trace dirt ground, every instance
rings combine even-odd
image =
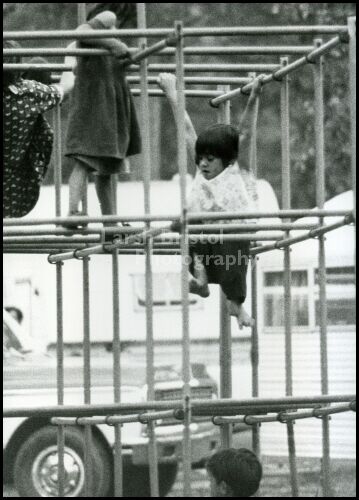
[[[288,461],[284,456],[283,458],[263,457],[262,461],[264,468],[264,474],[260,489],[256,496],[259,497],[292,497]],[[332,480],[331,484],[333,497],[356,497],[356,466],[354,461],[343,461],[332,461]],[[320,476],[320,461],[315,459],[302,459],[297,460],[299,487],[299,496],[311,498],[316,497],[323,497],[322,492]],[[204,469],[193,471],[193,485],[192,496],[197,497],[209,497],[209,485]],[[172,497],[179,497],[183,495],[182,475],[180,470],[177,481],[169,496]]]
[[[264,475],[260,490],[256,496],[259,497],[292,497],[291,492],[288,462],[286,458],[263,457]],[[332,483],[333,497],[356,497],[356,469],[355,462],[351,461],[332,461]],[[323,496],[320,481],[320,461],[315,459],[298,459],[297,463],[299,476],[299,496],[310,498]],[[192,497],[210,497],[209,486],[205,469],[201,469],[192,471]],[[182,497],[183,493],[183,480],[182,471],[179,470],[178,477],[169,497]],[[18,497],[13,488],[5,487],[3,490],[3,497]]]

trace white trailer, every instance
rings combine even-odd
[[[55,267],[48,264],[46,255],[4,255],[4,305],[17,305],[24,313],[24,325],[32,335],[37,335],[48,343],[56,343],[56,292]],[[153,256],[154,304],[154,334],[156,340],[166,341],[181,340],[181,316],[180,256]],[[127,255],[119,257],[120,279],[120,317],[121,339],[125,341],[145,341],[146,332],[145,319],[145,261],[143,256],[135,255]],[[112,342],[112,294],[111,255],[93,255],[90,261],[90,306],[91,342],[106,343]],[[65,261],[63,270],[64,330],[64,340],[66,344],[82,343],[82,263],[76,260]],[[218,287],[213,285],[209,299],[202,299],[194,295],[190,296],[190,331],[192,339],[219,338],[219,296]],[[162,215],[167,213],[180,214],[180,196],[178,178],[171,181],[155,181],[151,183],[151,213]],[[140,182],[127,182],[118,184],[118,213],[122,215],[138,215],[143,213],[143,188]],[[55,215],[54,189],[50,187],[43,187],[38,204],[28,217],[51,217]],[[266,181],[260,180],[258,184],[260,197],[260,210],[278,211],[278,204],[272,188]],[[97,199],[92,185],[90,185],[88,198],[90,214],[94,216],[100,215]],[[62,195],[63,207],[67,206],[68,195],[67,186],[64,185]],[[240,335],[234,323],[233,331],[235,336]],[[243,333],[249,335],[249,329]]]
[[[327,326],[329,394],[355,394],[356,390],[355,378],[356,367],[355,270],[354,266],[355,250],[355,233],[353,225],[347,225],[326,234],[325,238],[326,268],[326,287],[328,318]],[[291,246],[293,345],[293,394],[297,396],[317,395],[321,393],[319,310],[318,257],[318,241],[313,238]],[[276,250],[261,255],[259,262],[259,311],[258,320],[260,335],[260,397],[285,395],[285,363],[283,293],[283,251]],[[356,434],[356,420],[353,412],[332,416],[330,425],[331,431],[330,435],[331,457],[353,459],[356,454],[355,440]],[[320,456],[322,447],[321,428],[321,421],[317,419],[308,419],[296,422],[295,429],[297,455],[302,456]],[[287,455],[286,426],[275,424],[262,425],[262,442],[263,450],[270,449],[272,454]],[[349,191],[339,195],[325,203],[325,210],[353,210],[353,193]],[[324,224],[334,223],[341,218],[325,218]],[[297,222],[317,222],[318,218],[306,218]]]

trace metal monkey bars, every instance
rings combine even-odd
[[[220,425],[222,446],[231,446],[231,424],[240,422],[252,426],[253,450],[260,455],[260,423],[279,421],[287,426],[289,461],[293,497],[299,495],[293,422],[298,419],[318,417],[322,419],[323,454],[322,467],[323,496],[330,496],[329,415],[337,413],[356,410],[355,395],[328,396],[325,251],[324,234],[355,221],[357,212],[324,210],[325,190],[323,78],[322,67],[323,55],[342,42],[349,44],[349,88],[351,119],[351,154],[353,189],[356,194],[355,104],[356,94],[356,50],[355,18],[349,18],[347,26],[286,26],[264,27],[185,28],[177,22],[172,29],[146,29],[145,4],[137,4],[138,30],[50,31],[4,32],[4,39],[22,40],[47,39],[75,40],[110,37],[137,37],[139,47],[130,51],[137,64],[131,64],[126,70],[139,74],[127,77],[130,83],[140,83],[140,89],[133,89],[135,95],[140,95],[143,132],[145,211],[139,216],[71,217],[72,222],[81,224],[131,222],[143,222],[140,228],[99,228],[91,227],[73,232],[58,227],[68,218],[61,216],[60,192],[61,184],[60,108],[55,115],[55,167],[56,217],[43,219],[20,219],[4,220],[4,251],[10,253],[49,253],[49,262],[55,263],[57,282],[57,377],[58,405],[51,407],[4,409],[4,417],[48,416],[58,427],[59,472],[59,496],[63,497],[65,472],[64,465],[65,426],[80,425],[85,427],[85,462],[87,495],[91,497],[91,454],[92,426],[99,424],[113,425],[115,434],[114,457],[115,496],[122,496],[122,454],[121,427],[128,422],[140,422],[148,425],[151,488],[152,496],[159,496],[155,426],[158,419],[176,418],[183,426],[184,497],[191,496],[191,443],[190,424],[192,416],[210,416],[216,425]],[[284,250],[284,290],[286,317],[285,332],[286,396],[282,398],[259,398],[259,331],[256,324],[252,327],[252,399],[233,401],[231,373],[231,332],[226,300],[221,297],[220,360],[220,400],[202,400],[192,399],[190,387],[190,361],[188,268],[182,258],[182,274],[183,399],[169,402],[154,401],[153,334],[153,291],[151,258],[153,254],[187,254],[191,238],[198,237],[206,242],[211,237],[258,240],[258,230],[274,243],[251,248],[252,255],[276,249]],[[266,72],[260,78],[262,85],[275,81],[280,85],[282,164],[282,210],[275,213],[214,213],[188,214],[186,207],[186,179],[187,167],[184,119],[186,97],[210,97],[212,105],[218,107],[218,122],[230,123],[230,100],[251,90],[254,74],[238,77],[238,72]],[[291,302],[291,277],[290,246],[310,238],[318,238],[321,372],[321,396],[301,398],[293,396],[292,365],[292,328],[290,320]],[[157,89],[149,89],[148,84],[157,83],[157,76],[149,76],[149,72],[176,71],[179,103],[177,118],[178,163],[180,174],[181,214],[152,215],[150,205],[150,154],[149,95],[162,95]],[[146,262],[147,401],[131,405],[121,402],[120,338],[119,254],[144,253]],[[308,64],[313,68],[317,186],[317,210],[292,210],[290,200],[289,73]],[[112,260],[114,404],[99,406],[91,403],[91,369],[89,287],[89,256],[95,253],[109,253]],[[81,259],[83,268],[84,324],[84,404],[71,407],[64,405],[64,361],[62,275],[64,261],[75,257]],[[313,40],[313,44],[304,46],[232,46],[224,47],[184,46],[184,40],[190,37],[213,36],[288,36],[297,34],[334,36],[328,41]],[[263,64],[190,64],[183,62],[186,55],[242,55],[281,55],[281,60]],[[98,49],[6,49],[3,55],[98,56],[108,52]],[[25,64],[4,64],[4,69],[22,71],[28,69],[58,71],[72,71],[72,66],[61,64],[33,65]],[[257,316],[257,274],[252,266],[252,315]],[[175,64],[147,63],[147,56],[175,57]],[[252,133],[251,169],[256,173],[256,129]],[[169,222],[180,220],[176,239],[168,241]],[[215,90],[188,89],[187,84],[222,85]],[[299,217],[318,217],[316,224],[296,224],[292,220]],[[124,238],[110,245],[103,242],[106,234],[119,234]],[[85,21],[85,4],[78,4],[79,24]],[[266,224],[265,219],[279,216],[281,224]],[[165,38],[147,48],[146,38]],[[339,221],[324,224],[324,217],[340,217]],[[205,73],[210,72],[210,76],[187,76],[188,72]],[[241,219],[256,219],[258,223],[240,224]],[[163,222],[163,227],[154,228],[150,222]],[[239,221],[228,225],[220,223],[224,219]],[[299,59],[289,62],[289,55],[300,55]],[[221,76],[221,72],[236,73],[233,77]],[[307,231],[303,234],[293,236],[292,231]],[[229,85],[243,85],[231,91]],[[205,222],[202,226],[195,225],[198,220]]]

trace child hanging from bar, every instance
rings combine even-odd
[[[23,74],[17,70],[9,70],[5,69],[3,73],[3,160],[4,164],[3,191],[3,217],[7,218],[22,217],[28,214],[36,205],[40,192],[40,188],[50,161],[53,143],[53,131],[43,114],[58,105],[62,100],[73,88],[74,80],[72,73],[63,73],[59,83],[55,85],[41,83],[41,78],[37,82],[35,72],[29,75]],[[3,40],[3,49],[19,49],[20,45],[15,41]],[[7,55],[3,57],[5,63],[21,63],[21,57],[16,55]]]
[[[190,161],[196,164],[196,174],[192,186],[187,205],[189,212],[247,212],[256,210],[258,197],[255,178],[252,173],[242,167],[242,152],[239,146],[243,131],[252,129],[256,114],[254,105],[260,90],[260,81],[255,79],[246,108],[241,117],[239,127],[223,124],[213,125],[202,132],[198,137],[188,114],[186,112],[186,138]],[[209,294],[208,283],[218,283],[229,301],[229,313],[237,318],[239,328],[253,325],[253,320],[243,307],[246,296],[246,276],[249,259],[249,241],[221,241],[220,234],[217,242],[198,242],[190,247],[191,260],[190,271],[192,275],[190,281],[190,292],[206,298]],[[161,73],[159,77],[159,86],[165,92],[175,117],[178,111],[176,80],[173,74]],[[224,219],[223,223],[239,222]]]
[[[112,181],[113,174],[126,173],[128,169],[127,157],[141,152],[141,138],[134,105],[126,79],[124,60],[130,58],[129,50],[126,44],[115,38],[94,38],[81,40],[69,47],[109,49],[110,55],[96,56],[89,56],[74,58],[76,78],[72,99],[66,142],[66,155],[71,162],[73,170],[69,180],[69,216],[86,215],[79,210],[80,203],[84,198],[87,187],[88,173],[93,173],[95,177],[95,187],[103,215],[112,215],[116,213]],[[102,29],[117,29],[136,21],[136,4],[126,3],[113,4],[99,3],[89,12],[86,23],[78,27],[78,31]],[[82,227],[70,222],[65,227],[72,228]]]

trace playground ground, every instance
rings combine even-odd
[[[257,497],[290,497],[291,493],[288,468],[288,462],[286,458],[270,457],[263,457],[264,475],[261,487]],[[333,460],[332,465],[332,479],[333,497],[356,497],[356,467],[354,461]],[[322,496],[320,484],[320,461],[317,459],[309,459],[299,458],[298,463],[300,496],[310,498]],[[192,496],[197,497],[210,497],[208,480],[204,469],[193,470]],[[183,493],[182,471],[179,470],[178,477],[169,497],[181,497]],[[19,496],[13,488],[7,487],[3,487],[3,498]]]

